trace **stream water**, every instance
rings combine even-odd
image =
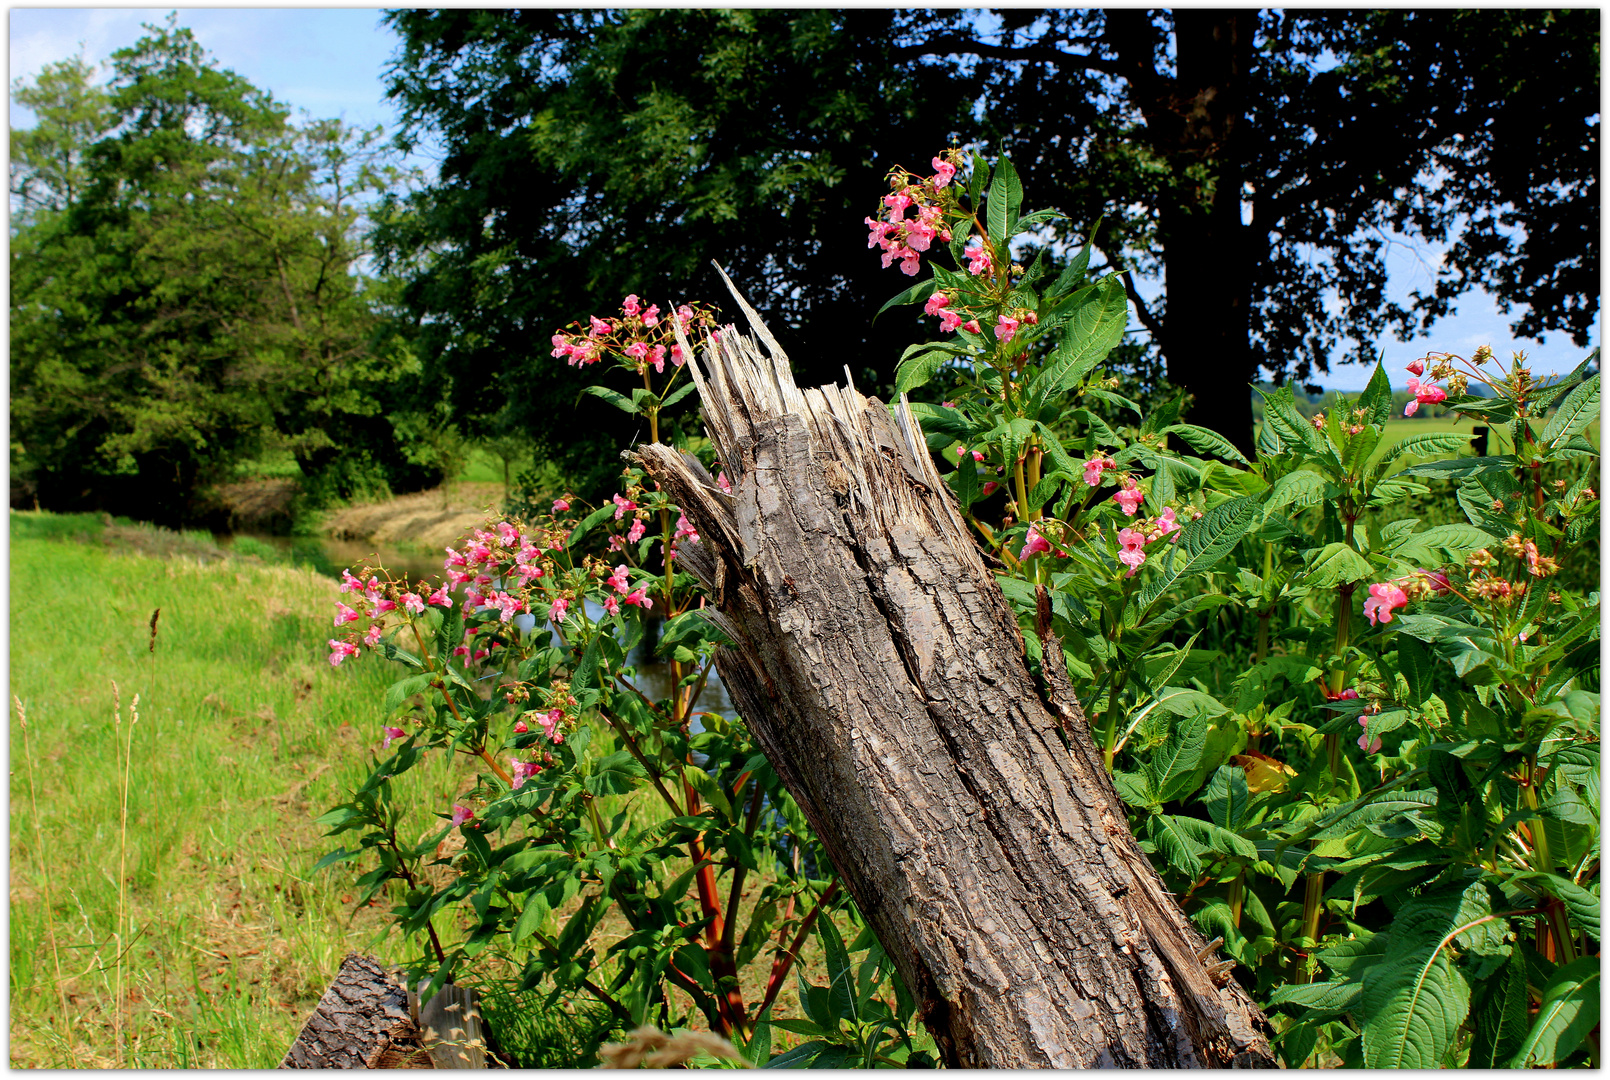
[[[337,578],[343,568],[352,568],[366,562],[382,565],[396,577],[407,576],[411,581],[430,582],[432,589],[443,581],[442,556],[410,551],[378,549],[373,544],[324,538],[290,537],[240,533],[216,535],[216,540],[224,550],[265,546],[313,565]],[[638,671],[632,683],[652,701],[670,696],[673,686],[670,665],[648,655],[659,638],[661,619],[652,613],[642,641],[629,652],[626,663]],[[694,706],[694,710],[731,716],[735,710],[717,672],[712,670],[705,688]],[[590,601],[586,604],[588,617],[595,620],[603,616],[603,609]]]

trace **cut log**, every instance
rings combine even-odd
[[[1141,853],[1064,672],[1050,671],[1052,704],[1043,701],[1027,666],[1017,619],[985,565],[904,401],[894,412],[846,385],[799,391],[779,344],[733,290],[770,357],[751,339],[729,329],[692,365],[707,427],[734,491],[726,495],[697,461],[662,445],[639,446],[635,458],[680,504],[702,539],[681,549],[679,564],[699,577],[716,602],[712,617],[737,645],[718,653],[717,666],[738,710],[818,834],[842,879],[893,960],[949,1066],[1012,1068],[1273,1066],[1266,1019],[1236,982],[1219,987],[1203,966],[1211,951]]]
[[[447,984],[421,1007],[418,996],[374,958],[350,953],[278,1068],[395,1069],[487,1069],[490,1034],[481,1015],[474,991]],[[420,981],[420,989],[427,987],[429,979]]]
[[[285,1069],[434,1068],[410,1006],[410,993],[374,958],[350,953],[344,960],[336,976],[278,1068]]]

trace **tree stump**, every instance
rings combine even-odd
[[[728,496],[696,460],[659,444],[637,448],[636,459],[679,503],[702,537],[678,556],[715,598],[711,617],[737,645],[719,652],[716,665],[740,713],[820,837],[842,878],[914,996],[948,1066],[974,1068],[1272,1066],[1267,1021],[1236,982],[1219,987],[1203,966],[1211,950],[1171,897],[1137,845],[1064,672],[1047,665],[1052,703],[1043,702],[1025,661],[1019,625],[928,454],[919,426],[903,400],[895,412],[846,385],[799,391],[780,347],[736,289],[732,291],[770,355],[732,328],[690,365],[701,396],[704,420],[734,491]],[[1062,655],[1051,638],[1045,655]]]
[[[350,953],[278,1068],[390,1069],[399,1068],[486,1069],[488,1034],[475,1001],[474,992],[448,984],[421,1007],[417,996],[374,958]]]

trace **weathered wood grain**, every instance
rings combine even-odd
[[[847,386],[798,390],[781,348],[739,296],[767,356],[752,339],[728,328],[694,367],[707,427],[734,491],[726,495],[697,461],[658,444],[637,448],[636,459],[680,504],[701,535],[680,557],[718,601],[713,616],[738,646],[719,653],[717,665],[736,706],[826,846],[840,875],[913,992],[949,1066],[965,1067],[1181,1067],[1273,1064],[1264,1018],[1237,985],[1215,986],[1197,955],[1206,944],[1166,892],[1137,845],[1065,675],[1048,708],[1027,669],[1019,627],[928,455],[919,426],[903,403],[893,411]],[[1071,755],[1057,735],[1059,724],[1071,735]]]

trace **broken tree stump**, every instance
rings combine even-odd
[[[639,446],[634,455],[695,524],[702,541],[683,547],[679,562],[702,581],[715,601],[711,616],[737,645],[718,653],[717,666],[737,708],[812,825],[918,1005],[949,1066],[1018,1068],[1273,1066],[1266,1020],[1237,983],[1219,987],[1203,967],[1209,950],[1140,850],[1063,672],[1051,706],[1041,700],[1025,661],[1018,623],[970,535],[904,401],[894,412],[846,385],[799,391],[779,344],[733,290],[769,357],[752,340],[729,328],[690,365],[702,399],[703,418],[734,491],[726,495],[697,461],[662,445]]]
[[[345,958],[339,971],[278,1068],[390,1069],[397,1068],[481,1069],[487,1067],[487,1031],[472,991],[448,984],[421,1007],[418,996],[374,958],[353,953]]]

